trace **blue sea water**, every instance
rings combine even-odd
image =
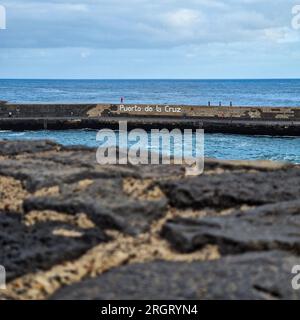
[[[257,106],[300,106],[300,80],[4,80],[0,80],[0,100],[7,100],[11,102],[26,103],[24,102],[39,103],[45,102],[50,103],[94,103],[99,102],[118,103],[121,96],[125,97],[125,103],[142,103],[195,104],[205,104],[209,101],[217,105],[220,101],[224,105],[228,105],[232,101],[234,105]],[[205,156],[223,159],[240,159],[249,160],[264,159],[286,161],[300,163],[300,137],[284,137],[252,136],[221,134],[205,134]],[[77,145],[98,146],[96,139],[96,131],[90,130],[66,130],[64,131],[31,131],[21,132],[0,131],[0,139],[12,139],[16,140],[25,139],[50,139],[65,145]]]
[[[300,137],[281,137],[259,136],[232,135],[226,134],[205,134],[205,155],[208,157],[223,159],[249,160],[266,159],[280,161],[287,161],[296,163],[300,163]],[[98,147],[100,143],[96,141],[97,130],[75,130],[53,131],[44,131],[30,131],[22,132],[0,131],[0,140],[6,139],[13,140],[28,140],[49,139],[65,145],[83,145],[93,147]],[[179,149],[179,146],[175,146],[175,155]]]
[[[4,100],[21,103],[29,102],[40,103],[44,102],[51,103],[61,102],[64,103],[98,103],[102,102],[117,103],[120,101],[120,97],[125,97],[125,103],[143,103],[148,104],[155,103],[205,105],[210,101],[213,105],[218,105],[220,101],[224,105],[228,105],[233,101],[233,105],[258,106],[300,106],[300,79],[296,80],[6,80],[0,79],[0,100]]]

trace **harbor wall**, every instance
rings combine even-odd
[[[106,104],[6,104],[0,104],[0,130],[32,130],[53,129],[60,130],[89,128],[93,129],[110,128],[118,128],[118,121],[127,120],[129,128],[139,127],[147,129],[162,128],[182,128],[203,129],[209,133],[228,133],[262,135],[300,136],[300,108],[281,107],[220,107],[165,105],[128,105]]]
[[[281,120],[300,121],[300,107],[217,107],[199,106],[177,105],[129,105],[107,104],[2,104],[0,107],[0,118],[10,117],[17,118],[60,117],[79,117],[83,118],[104,117],[142,117],[157,117],[194,118],[225,119],[262,120],[268,121],[272,120],[276,121]]]

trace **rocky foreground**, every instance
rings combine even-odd
[[[270,299],[300,299],[300,291],[293,290],[291,283],[294,276],[291,272],[293,265],[300,265],[300,167],[268,162],[235,162],[207,160],[204,175],[197,177],[185,177],[185,168],[178,166],[99,166],[95,160],[95,150],[81,147],[63,147],[50,141],[24,142],[7,142],[0,142],[0,264],[5,266],[7,274],[7,290],[0,290],[0,299]]]

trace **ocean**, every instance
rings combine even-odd
[[[229,105],[231,101],[234,106],[300,106],[300,80],[188,80],[4,80],[0,80],[0,100],[6,100],[13,103],[119,103],[121,97],[125,97],[125,103],[166,104],[178,104],[207,105],[209,100],[213,106],[220,102],[224,105]],[[221,134],[205,134],[205,156],[222,159],[256,160],[263,159],[285,161],[300,163],[300,137],[284,137],[252,136]],[[64,131],[31,131],[21,132],[0,131],[0,139],[50,139],[65,145],[77,145],[98,146],[96,139],[96,130],[66,130]]]
[[[209,100],[211,104],[218,105],[220,101],[224,105],[229,105],[231,101],[233,105],[256,106],[300,106],[300,79],[296,80],[0,80],[0,100],[6,100],[11,102],[26,103],[30,102],[35,103],[40,103],[44,102],[51,103],[119,103],[121,97],[125,97],[125,103],[165,104],[178,104],[207,105]]]

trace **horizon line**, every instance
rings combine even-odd
[[[138,80],[141,81],[145,80],[156,81],[169,81],[173,80],[186,81],[218,81],[218,80],[222,81],[243,80],[300,80],[300,76],[299,78],[294,77],[288,78],[282,78],[278,77],[270,78],[17,78],[11,77],[13,78],[0,78],[0,80],[60,80],[67,81],[72,80],[93,81],[91,80],[98,81],[130,81],[130,80],[134,81]]]

